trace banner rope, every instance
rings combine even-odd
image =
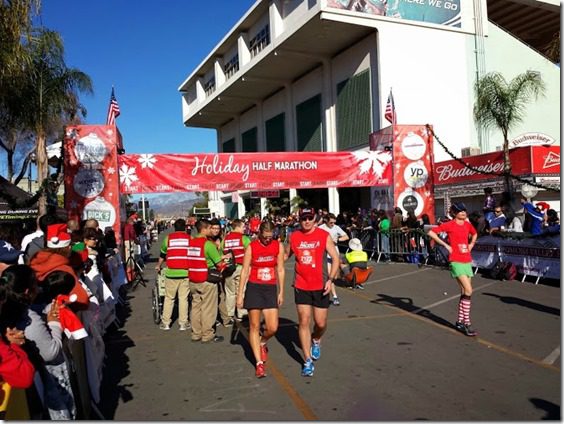
[[[504,177],[507,176],[523,183],[539,188],[549,191],[560,193],[560,189],[557,189],[534,182],[504,171],[500,173],[492,171],[485,171],[477,168],[469,164],[460,158],[456,156],[445,146],[434,132],[430,125],[426,123],[425,128],[431,133],[433,137],[439,144],[447,154],[467,168],[475,172],[485,175],[491,175]]]

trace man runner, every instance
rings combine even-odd
[[[339,256],[329,233],[315,226],[315,211],[310,208],[304,208],[299,211],[300,230],[292,233],[289,243],[286,247],[286,257],[296,255],[295,268],[294,293],[299,323],[299,337],[304,357],[302,376],[313,376],[314,369],[313,360],[320,359],[320,350],[321,338],[326,331],[328,310],[330,302],[331,286],[339,271],[340,265]],[[328,276],[326,265],[326,255],[330,255],[332,262]],[[312,314],[314,323],[313,333],[311,331],[311,320]]]

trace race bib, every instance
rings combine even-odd
[[[272,270],[271,268],[259,268],[257,271],[257,278],[261,281],[270,281],[273,279]]]
[[[301,250],[299,260],[302,265],[309,266],[313,268],[317,267],[316,266],[314,252],[313,252],[309,250]]]

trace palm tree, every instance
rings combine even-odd
[[[526,105],[532,98],[536,99],[545,93],[545,85],[539,72],[529,71],[517,76],[508,83],[500,73],[496,72],[488,73],[478,80],[475,85],[476,102],[473,109],[475,122],[483,125],[485,129],[496,128],[502,132],[503,138],[503,149],[505,189],[512,195],[511,166],[509,154],[509,132],[524,119]]]
[[[64,60],[64,49],[62,40],[59,34],[49,30],[41,29],[36,40],[29,45],[29,53],[32,61],[26,70],[26,84],[20,98],[28,105],[25,121],[29,129],[35,134],[36,140],[37,172],[38,180],[45,188],[48,176],[48,160],[46,150],[46,142],[48,137],[53,135],[54,127],[66,123],[75,119],[77,115],[86,116],[86,110],[78,101],[79,93],[92,93],[92,82],[89,76],[77,69],[67,67]],[[46,213],[46,196],[42,194],[39,201],[39,213]]]

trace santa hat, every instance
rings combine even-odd
[[[550,205],[548,203],[544,202],[538,202],[536,205],[537,208],[541,209],[541,211],[547,210],[550,209]]]
[[[52,248],[57,248],[66,247],[70,245],[71,239],[71,235],[68,233],[66,224],[52,224],[47,227],[47,234],[46,239],[47,243],[47,247]]]
[[[74,312],[65,306],[77,300],[77,296],[74,294],[69,295],[58,295],[55,300],[60,307],[59,312],[59,319],[61,327],[69,339],[78,340],[89,336],[88,335],[81,321],[74,313]]]

